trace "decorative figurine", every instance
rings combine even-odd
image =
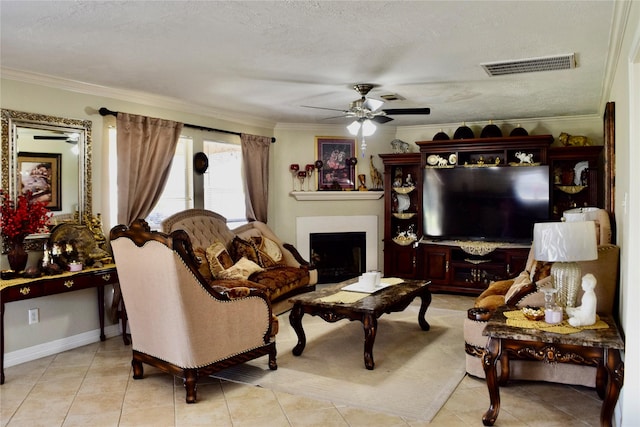
[[[574,327],[594,325],[596,321],[596,317],[597,297],[594,291],[597,281],[593,274],[585,274],[582,279],[582,288],[584,292],[581,302],[581,305],[577,307],[566,307],[566,311],[569,317],[568,323]]]
[[[372,183],[372,189],[375,190],[381,190],[383,187],[383,180],[382,175],[375,167],[373,163],[373,155],[371,155],[370,158],[370,172]]]
[[[360,174],[359,173],[358,178],[360,184],[358,188],[359,191],[367,191],[367,188],[365,184],[366,180],[366,175],[364,174]]]

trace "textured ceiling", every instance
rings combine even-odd
[[[615,2],[611,0],[591,1],[274,1],[134,1],[4,1],[0,1],[1,66],[6,74],[17,70],[113,88],[156,95],[202,107],[208,114],[218,111],[229,117],[257,118],[275,123],[347,123],[346,119],[326,120],[337,112],[306,108],[301,105],[345,109],[359,96],[351,88],[354,83],[379,84],[369,95],[373,97],[393,93],[406,99],[386,103],[384,108],[431,107],[431,116],[398,116],[388,125],[410,125],[571,115],[598,114],[604,94]],[[576,53],[576,69],[489,77],[480,63]]]

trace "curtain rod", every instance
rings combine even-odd
[[[196,125],[183,123],[183,126],[199,130],[211,131],[241,136],[242,134],[238,132],[231,131],[213,128]],[[98,111],[101,116],[105,116],[110,115],[117,116],[118,112],[116,111],[112,111],[102,106]],[[275,143],[276,142],[276,138],[272,137],[270,142]]]

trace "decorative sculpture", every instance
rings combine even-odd
[[[373,155],[371,155],[370,158],[370,173],[372,182],[371,186],[373,190],[381,190],[383,187],[383,180],[382,175],[375,167],[373,163]]]
[[[567,307],[566,311],[569,316],[569,324],[575,327],[593,325],[596,321],[596,314],[597,298],[594,290],[597,282],[596,277],[592,274],[586,274],[582,279],[582,288],[584,292],[581,302],[581,305],[577,307]]]

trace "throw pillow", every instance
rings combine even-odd
[[[232,259],[237,262],[243,257],[259,265],[261,264],[260,257],[258,251],[253,243],[253,242],[245,240],[237,236],[235,236],[231,244],[230,250]]]
[[[524,271],[515,279],[513,285],[509,289],[505,295],[505,302],[507,305],[514,306],[525,296],[537,290],[536,284],[531,281],[528,273]]]
[[[250,275],[256,272],[263,271],[265,270],[254,262],[243,257],[232,266],[218,273],[217,277],[223,279],[241,279],[245,280],[249,278]]]
[[[199,264],[198,266],[198,270],[205,280],[209,281],[213,279],[213,276],[208,262],[207,261],[207,256],[206,251],[203,247],[194,248],[194,255],[196,256],[196,260]]]
[[[530,279],[534,284],[540,280],[550,276],[551,267],[553,263],[544,261],[534,261],[531,271]]]
[[[283,255],[277,243],[267,237],[261,236],[256,237],[251,237],[251,241],[259,254],[260,265],[264,268],[283,266]]]
[[[512,278],[507,280],[503,280],[494,282],[477,297],[476,302],[480,302],[481,300],[485,298],[493,295],[497,295],[504,296],[505,294],[512,285],[514,281]]]
[[[210,270],[210,274],[215,278],[217,277],[220,272],[226,269],[231,267],[234,263],[231,257],[222,242],[216,241],[206,249],[206,258],[208,262],[208,266]]]

